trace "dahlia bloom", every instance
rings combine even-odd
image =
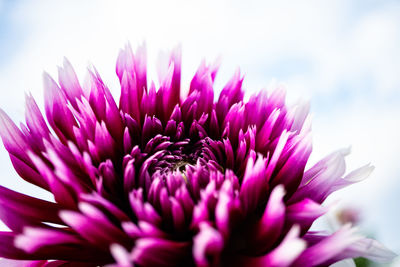
[[[362,256],[381,261],[390,260],[394,255],[377,242],[360,236],[348,224],[332,234],[309,231],[314,221],[329,210],[322,203],[332,192],[363,179],[373,168],[367,165],[344,176],[346,149],[334,152],[306,171],[305,167],[311,151],[310,122],[307,103],[290,107],[285,104],[285,91],[279,88],[269,93],[262,91],[245,101],[242,86],[243,77],[237,71],[216,99],[213,87],[218,65],[202,63],[191,81],[187,94],[181,92],[181,56],[179,48],[171,52],[166,72],[160,75],[160,87],[147,83],[145,46],[140,46],[135,54],[128,45],[119,55],[116,70],[121,86],[119,106],[95,69],[89,70],[89,78],[85,86],[81,85],[68,60],[59,70],[58,85],[49,75],[44,74],[46,122],[32,96],[26,95],[26,123],[18,128],[4,112],[0,111],[0,134],[17,173],[25,180],[50,192],[54,197],[54,202],[38,199],[0,186],[0,219],[12,230],[0,232],[0,257],[16,260],[22,266],[200,266],[325,266],[343,259]],[[13,261],[4,259],[5,264]]]

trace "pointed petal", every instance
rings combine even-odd
[[[16,234],[12,232],[0,232],[0,257],[5,258],[22,260],[29,259],[29,255],[25,252],[23,250],[19,249],[14,246],[14,238]]]
[[[8,152],[13,155],[17,157],[27,163],[31,163],[25,152],[30,149],[23,134],[9,117],[1,108],[0,110],[0,134],[4,145]]]
[[[27,125],[30,130],[35,136],[43,138],[48,138],[50,132],[40,110],[32,96],[33,95],[25,95],[25,104],[26,102],[25,116]]]
[[[64,93],[75,108],[77,108],[76,99],[80,99],[83,94],[82,90],[75,72],[71,64],[66,57],[65,59],[64,57],[63,68],[59,67],[58,69],[59,83]]]
[[[216,224],[218,231],[222,234],[225,239],[228,239],[231,231],[232,226],[237,222],[235,220],[238,215],[240,208],[240,203],[239,199],[235,198],[233,191],[233,183],[229,180],[225,180],[220,189],[219,194],[218,201],[215,208],[215,218]]]
[[[61,204],[65,207],[74,208],[76,204],[76,194],[69,186],[62,182],[44,162],[40,157],[30,152],[27,153],[31,159],[40,173],[44,178],[47,182],[52,192],[57,203]]]
[[[242,89],[242,86],[243,78],[242,78],[239,70],[237,70],[234,75],[231,79],[226,85],[223,89],[219,97],[218,101],[216,105],[216,109],[219,122],[220,121],[222,121],[226,114],[233,104],[237,103],[243,100],[244,93]]]
[[[307,134],[304,138],[299,136],[300,141],[292,151],[288,159],[280,169],[276,176],[272,178],[272,185],[281,184],[285,185],[285,189],[287,190],[287,197],[291,196],[296,191],[298,187],[301,182],[306,164],[311,153],[312,147],[311,135]]]
[[[117,241],[122,244],[126,244],[126,240],[127,236],[123,232],[113,225],[107,220],[105,220],[101,217],[95,218],[94,215],[86,216],[82,214],[77,212],[67,211],[61,211],[60,216],[64,222],[73,228],[80,236],[84,238],[97,247],[107,250],[109,249],[109,246]],[[96,215],[100,215],[97,211]],[[88,211],[85,215],[86,215],[90,212]],[[93,227],[94,224],[97,227]]]
[[[302,231],[307,231],[312,224],[316,219],[324,214],[328,211],[328,208],[323,207],[318,203],[310,199],[305,199],[297,203],[287,206],[286,213],[286,219],[290,225],[297,224],[301,226]]]
[[[141,266],[149,266],[172,267],[181,264],[185,265],[185,260],[190,260],[187,258],[190,253],[190,244],[186,242],[180,242],[157,238],[142,238],[136,241],[136,245],[132,252],[132,256],[135,260],[135,263]],[[157,257],[153,256],[157,254]]]
[[[352,244],[348,247],[341,253],[332,260],[333,263],[342,259],[362,257],[378,263],[388,263],[392,262],[394,258],[398,256],[397,254],[387,248],[382,244],[375,240],[367,238],[364,238]]]
[[[115,243],[110,246],[110,251],[118,265],[118,267],[133,267],[133,262],[130,255],[126,249],[122,246],[118,244]]]
[[[365,179],[371,174],[375,167],[368,164],[355,170],[351,172],[341,179],[336,180],[331,187],[328,194],[341,189],[345,187],[354,183],[356,183]]]
[[[276,240],[280,237],[284,225],[285,213],[285,205],[283,202],[283,198],[285,194],[285,190],[281,184],[273,189],[270,196],[267,204],[263,214],[261,218],[257,223],[253,229],[252,227],[250,236],[253,244],[252,249],[256,253],[262,251],[264,251],[272,246]]]
[[[64,139],[75,140],[73,130],[73,126],[77,126],[76,122],[71,112],[67,106],[67,100],[64,94],[53,79],[46,73],[44,73],[43,78],[45,101],[45,108],[46,116],[51,126],[62,141],[66,141]]]
[[[132,77],[125,71],[122,76],[121,83],[120,109],[124,112],[132,116],[133,119],[140,123],[141,119],[141,116],[139,108],[140,102],[137,91],[138,91],[136,77],[134,73]]]
[[[339,256],[348,248],[353,244],[358,241],[362,240],[362,236],[356,235],[355,233],[355,229],[351,229],[350,225],[346,225],[333,234],[322,238],[319,242],[308,247],[299,257],[294,264],[297,266],[302,266],[307,265],[311,266],[322,265],[330,260],[335,257]]]
[[[40,249],[36,253],[29,254],[20,249],[16,248],[14,245],[14,239],[16,234],[12,232],[0,232],[0,257],[12,259],[25,260],[40,260],[44,258],[49,259],[57,258],[57,259],[69,261],[72,265],[75,261],[80,262],[89,262],[96,265],[103,265],[113,260],[108,253],[102,253],[92,247],[88,246],[50,246],[46,248]],[[79,263],[73,266],[88,266]],[[54,266],[53,264],[48,266]]]
[[[264,256],[256,257],[252,258],[248,257],[242,259],[246,264],[246,266],[251,266],[260,267],[264,266],[275,267],[285,267],[292,266],[291,264],[295,261],[298,256],[303,252],[306,247],[306,242],[300,238],[299,239],[300,229],[295,225],[288,233],[282,242],[274,249],[270,252]],[[304,265],[294,265],[297,266],[313,266],[308,263]]]
[[[246,214],[252,213],[257,207],[259,203],[263,203],[266,199],[265,198],[268,191],[268,183],[266,175],[266,165],[267,160],[262,155],[258,155],[257,161],[254,163],[252,159],[248,160],[246,169],[243,178],[242,184],[240,190],[240,199]]]
[[[82,239],[77,236],[65,231],[53,229],[49,229],[36,227],[25,227],[22,233],[17,236],[14,241],[14,245],[18,248],[23,250],[29,253],[33,253],[41,248],[50,246],[63,245],[69,245],[67,244],[75,245],[79,245],[85,243]]]
[[[322,203],[330,193],[331,188],[335,182],[339,180],[345,171],[345,162],[344,158],[347,154],[349,150],[341,150],[333,153],[316,164],[310,169],[306,171],[298,189],[289,200],[289,203],[297,202],[305,198],[313,199],[315,202]]]
[[[0,204],[1,208],[10,209],[9,213],[10,212],[16,212],[30,217],[38,221],[42,221],[54,223],[62,223],[57,214],[60,208],[54,203],[32,197],[17,192],[4,187],[0,186]]]
[[[223,248],[224,244],[223,238],[219,232],[213,228],[208,224],[204,222],[200,224],[200,230],[198,234],[194,237],[193,252],[193,256],[197,266],[201,267],[214,266],[219,266],[220,254]]]
[[[44,177],[39,174],[34,165],[34,163],[30,163],[28,164],[23,161],[16,156],[10,154],[10,158],[14,168],[16,171],[22,178],[28,182],[50,191],[50,188],[47,182],[44,178]]]

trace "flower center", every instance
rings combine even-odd
[[[187,141],[172,143],[168,146],[164,147],[160,150],[155,150],[151,151],[147,154],[147,158],[144,163],[148,170],[150,175],[153,175],[155,173],[166,173],[173,172],[177,171],[183,175],[186,175],[186,166],[192,166],[196,165],[197,161],[202,155],[202,144],[200,143],[192,144]],[[158,145],[159,148],[163,146]]]
[[[179,161],[175,164],[174,169],[175,170],[176,170],[184,174],[186,170],[186,166],[188,165],[193,166],[194,163],[184,160],[180,160],[182,161]]]

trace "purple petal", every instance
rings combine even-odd
[[[303,138],[292,151],[290,156],[274,178],[273,177],[272,184],[275,185],[280,184],[284,184],[289,196],[290,196],[295,192],[299,185],[303,176],[304,169],[312,149],[311,141],[311,137],[309,134]]]
[[[331,235],[327,236],[323,238],[318,242],[308,247],[299,257],[294,264],[296,266],[305,266],[303,265],[314,266],[324,264],[333,258],[339,255],[349,247],[356,242],[360,241],[363,238],[360,236],[355,234],[355,229],[351,229],[349,225],[346,225],[338,231]]]
[[[242,89],[242,86],[243,78],[242,78],[239,70],[237,70],[234,75],[231,79],[226,85],[223,89],[219,97],[218,101],[216,105],[216,110],[219,122],[220,121],[222,121],[226,114],[233,104],[237,103],[243,100],[244,93]]]
[[[238,215],[240,208],[240,203],[239,199],[235,198],[233,191],[233,185],[231,181],[225,180],[219,192],[218,201],[215,208],[215,218],[216,224],[218,231],[222,234],[225,239],[228,239],[231,230],[232,224],[233,226]]]
[[[0,186],[0,203],[1,209],[5,209],[10,210],[7,212],[15,212],[29,217],[39,222],[42,221],[61,224],[62,222],[58,216],[59,207],[54,203],[39,199],[28,196],[11,190],[4,187]]]
[[[397,254],[388,249],[382,244],[375,240],[367,238],[364,238],[352,244],[348,247],[342,253],[330,261],[335,262],[344,259],[348,258],[352,258],[363,257],[378,263],[388,263],[392,262],[394,258],[398,256]]]
[[[83,243],[83,240],[77,236],[70,233],[66,231],[60,230],[40,228],[29,227],[25,227],[22,233],[14,238],[14,243],[16,247],[25,251],[30,254],[33,253],[39,249],[48,246],[65,245],[69,244],[74,245],[79,245]]]
[[[287,206],[286,213],[286,219],[291,225],[296,224],[300,225],[303,232],[308,230],[316,219],[326,213],[328,210],[327,208],[323,207],[318,203],[310,199],[305,199],[297,203]]]
[[[110,247],[110,251],[116,261],[118,265],[116,266],[121,267],[133,267],[133,260],[132,260],[130,255],[126,249],[122,246],[118,244],[112,244]]]
[[[49,136],[50,132],[46,123],[39,108],[36,103],[31,94],[27,95],[26,93],[25,97],[26,107],[25,116],[27,125],[32,134],[38,139],[41,138],[49,138]]]
[[[80,99],[83,94],[82,90],[77,77],[70,62],[65,58],[64,57],[63,67],[59,67],[58,69],[59,83],[64,93],[68,98],[68,99],[72,104],[75,107],[77,107],[76,99]]]
[[[270,196],[267,204],[263,214],[261,218],[257,223],[251,230],[250,235],[254,248],[255,252],[264,251],[268,248],[271,247],[281,234],[284,225],[285,213],[285,206],[283,202],[283,198],[286,193],[282,185],[275,187]]]
[[[50,190],[49,186],[47,182],[39,173],[35,168],[33,163],[28,164],[21,160],[17,157],[11,154],[10,153],[10,158],[13,165],[16,171],[21,177],[22,178],[28,182],[38,186],[46,190]]]
[[[292,266],[292,264],[295,260],[302,252],[306,247],[306,242],[299,237],[300,230],[298,227],[294,226],[288,233],[282,242],[274,249],[270,252],[264,256],[256,257],[243,257],[242,260],[245,265],[248,266],[263,267],[261,266],[278,267],[283,267]],[[298,265],[301,266],[312,266],[307,263],[304,265]]]
[[[54,196],[56,202],[66,207],[74,208],[76,205],[76,196],[72,189],[57,177],[52,171],[44,162],[41,158],[36,155],[32,153],[28,152],[28,154],[38,170],[47,182],[50,188],[50,189]]]
[[[220,254],[223,248],[224,244],[223,238],[219,232],[206,223],[200,223],[200,230],[198,234],[194,237],[193,252],[193,256],[198,267],[202,267],[213,266],[219,266]]]
[[[190,244],[186,242],[180,242],[157,238],[142,238],[136,241],[136,245],[132,252],[132,258],[134,258],[136,264],[143,266],[149,266],[172,267],[176,266],[180,264],[184,264],[187,254],[190,250]]]
[[[335,182],[339,180],[345,171],[345,165],[344,156],[349,153],[348,150],[341,150],[333,153],[316,164],[310,169],[306,171],[298,189],[290,199],[290,203],[297,202],[305,198],[311,199],[321,204],[329,194],[330,189]]]
[[[0,134],[4,145],[8,152],[13,155],[17,157],[21,160],[27,163],[30,163],[29,157],[26,156],[26,151],[30,149],[23,134],[8,116],[4,111],[0,109]]]
[[[77,126],[76,122],[71,112],[67,106],[67,100],[65,96],[54,80],[46,73],[43,74],[43,79],[45,94],[45,106],[46,116],[49,123],[56,133],[59,138],[63,141],[67,139],[74,140],[73,126]]]
[[[111,244],[117,241],[122,244],[126,245],[130,244],[130,239],[129,241],[128,236],[110,222],[100,210],[89,204],[81,203],[79,208],[82,210],[83,214],[77,212],[69,211],[61,211],[60,216],[64,222],[70,226],[78,233],[84,238],[98,247],[104,249],[108,249]],[[93,227],[94,224],[97,227]]]
[[[138,99],[138,95],[137,91],[140,90],[135,86],[137,86],[135,74],[134,73],[132,77],[125,72],[124,73],[121,80],[121,89],[120,106],[121,110],[130,115],[137,121],[140,123],[141,119],[141,115],[139,109],[140,99]]]
[[[256,209],[258,204],[265,201],[265,197],[268,190],[268,181],[266,178],[266,165],[267,160],[262,155],[258,155],[257,161],[254,163],[252,159],[247,162],[247,166],[244,174],[242,184],[240,190],[240,197],[245,213],[252,213]]]

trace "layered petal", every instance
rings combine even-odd
[[[345,259],[362,256],[380,262],[390,261],[395,255],[378,243],[356,234],[348,225],[331,235],[309,231],[315,220],[328,211],[323,202],[333,192],[365,178],[374,168],[368,164],[346,175],[344,158],[348,150],[337,151],[305,171],[305,167],[311,152],[311,120],[308,103],[298,102],[291,106],[286,104],[284,87],[269,91],[263,90],[244,99],[243,76],[238,70],[217,95],[214,83],[219,63],[207,64],[203,60],[188,86],[181,85],[181,50],[179,46],[164,57],[164,63],[158,65],[159,83],[147,81],[147,55],[145,43],[133,51],[129,44],[119,52],[116,69],[121,88],[119,103],[93,66],[89,67],[86,83],[80,83],[69,61],[65,59],[59,70],[58,85],[48,74],[44,75],[46,121],[32,96],[26,95],[26,124],[17,125],[0,109],[0,135],[14,167],[23,179],[48,191],[54,198],[54,202],[38,199],[0,186],[0,218],[10,231],[0,233],[0,257],[20,261],[2,260],[0,264],[12,266],[202,266],[324,266]]]
[[[257,257],[250,257],[242,258],[243,266],[260,266],[282,267],[291,266],[298,256],[303,252],[306,247],[306,242],[298,237],[300,230],[298,227],[294,226],[288,233],[283,241],[273,250],[267,254],[263,256]],[[312,266],[310,265],[302,265],[305,266]]]
[[[176,265],[181,264],[190,259],[187,259],[187,252],[190,251],[190,244],[186,242],[180,242],[172,241],[164,239],[156,238],[140,238],[136,243],[136,245],[132,253],[132,257],[135,259],[135,263],[142,266],[172,266],[178,266]]]

